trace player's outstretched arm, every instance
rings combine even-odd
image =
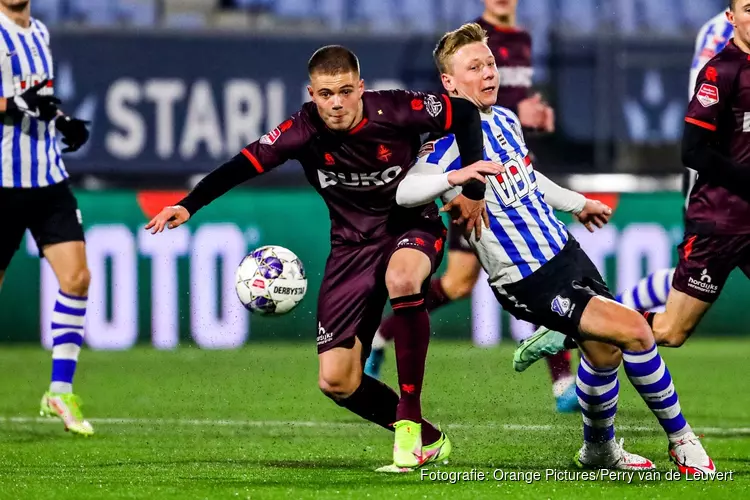
[[[154,233],[163,231],[165,227],[172,229],[184,223],[199,210],[235,187],[282,164],[294,156],[312,135],[305,116],[301,110],[275,129],[249,145],[231,159],[211,172],[196,185],[194,189],[174,206],[167,207],[146,225],[145,229]]]

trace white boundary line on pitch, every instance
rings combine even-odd
[[[357,428],[371,426],[368,422],[295,421],[267,420],[196,419],[143,418],[92,418],[88,420],[93,424],[128,426],[170,425],[194,427],[295,427],[318,428]],[[565,430],[578,430],[581,426],[567,424],[559,425],[509,424],[491,423],[480,424],[448,424],[443,427],[450,429],[462,429],[499,430],[529,432],[545,432]],[[750,427],[701,427],[695,429],[696,432],[717,436],[725,436],[750,435]],[[0,424],[24,424],[35,423],[58,424],[61,422],[55,418],[25,417],[0,417]],[[662,433],[662,429],[652,426],[616,425],[617,430],[626,431]]]

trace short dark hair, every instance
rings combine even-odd
[[[729,3],[729,9],[732,10],[733,10],[736,3],[736,0],[730,0]]]
[[[360,73],[360,67],[358,59],[354,53],[345,47],[338,45],[328,45],[320,48],[313,54],[308,63],[308,73],[311,77],[314,73],[320,73],[328,75],[333,75],[342,73],[355,72],[358,76]]]

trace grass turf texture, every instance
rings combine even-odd
[[[666,439],[622,372],[618,437],[625,437],[626,448],[655,460],[662,481],[632,480],[561,481],[545,480],[546,469],[573,470],[572,457],[581,444],[581,416],[555,414],[546,368],[542,362],[521,376],[511,371],[511,344],[494,349],[476,349],[465,343],[434,343],[430,348],[424,402],[426,416],[446,429],[455,444],[451,464],[430,471],[482,471],[489,474],[487,481],[451,483],[422,480],[420,475],[378,475],[372,470],[389,462],[393,435],[351,415],[322,396],[317,389],[317,362],[313,345],[279,344],[250,345],[239,351],[210,352],[188,347],[168,353],[145,348],[124,352],[82,352],[75,389],[85,400],[84,412],[94,423],[97,434],[88,440],[64,433],[61,424],[35,421],[39,400],[47,384],[50,354],[37,347],[5,347],[0,352],[3,381],[0,387],[0,498],[110,499],[123,498],[429,498],[473,499],[506,496],[513,498],[742,498],[750,492],[750,398],[746,390],[750,342],[746,340],[693,340],[681,350],[662,350],[676,383],[685,414],[696,430],[706,432],[704,443],[721,471],[734,471],[733,481],[708,483],[664,480],[667,472],[675,469],[667,458]],[[531,483],[493,480],[494,470],[540,472],[543,479]],[[396,372],[390,355],[385,368],[386,379],[393,383]]]

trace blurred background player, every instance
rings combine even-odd
[[[734,28],[727,18],[727,11],[722,11],[703,25],[698,34],[690,73],[689,90],[689,101],[693,97],[698,74],[709,60],[722,51],[732,37]],[[642,279],[633,287],[624,291],[617,296],[617,300],[626,305],[638,310],[649,310],[660,307],[666,304],[668,295],[672,285],[675,268],[659,270]],[[686,167],[683,177],[683,193],[685,197],[685,209],[687,209],[691,191],[696,181],[697,172]]]
[[[79,399],[72,391],[72,384],[83,339],[87,297],[90,277],[87,265],[81,217],[76,200],[67,182],[68,177],[60,153],[78,150],[87,140],[88,134],[84,122],[62,115],[55,106],[60,102],[53,97],[53,60],[49,45],[49,32],[43,23],[30,17],[30,0],[0,0],[0,58],[2,133],[0,148],[2,175],[0,182],[0,210],[5,217],[0,245],[0,288],[13,255],[19,248],[26,230],[30,230],[42,257],[47,259],[59,282],[59,290],[52,317],[52,332],[53,338],[51,383],[41,402],[40,413],[44,416],[59,417],[71,433],[93,435],[93,428],[82,416]],[[58,131],[68,147],[61,152],[57,137]]]
[[[516,15],[518,0],[484,0],[485,11],[476,22],[488,33],[489,45],[495,57],[499,73],[499,88],[497,104],[513,111],[519,118],[524,128],[537,131],[553,132],[555,124],[554,111],[544,102],[539,94],[530,95],[532,83],[531,35],[516,25]],[[479,278],[481,267],[477,258],[458,228],[451,225],[449,232],[447,270],[441,277],[433,279],[426,297],[426,305],[429,311],[435,310],[453,301],[469,297]],[[574,384],[575,378],[571,372],[570,353],[563,352],[547,358],[553,384],[552,388],[558,412],[578,411],[578,406]],[[386,343],[393,339],[392,317],[384,320],[373,341],[373,348],[365,368],[368,375],[378,378],[384,358]],[[525,339],[524,332],[513,331],[514,339],[519,342]]]

